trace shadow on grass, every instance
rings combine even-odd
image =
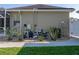
[[[19,55],[79,55],[79,46],[59,46],[55,47],[49,46],[44,46],[40,47],[22,47],[22,49],[16,54]],[[25,45],[26,45],[26,44],[25,43]]]
[[[46,55],[51,54],[49,50],[53,51],[50,49],[52,48],[42,46],[41,45],[40,47],[41,43],[40,44],[36,43],[37,44],[33,43],[34,44],[30,43],[25,43],[24,46],[24,48],[23,46],[17,54],[18,55]],[[37,45],[38,45],[38,47],[33,47]],[[29,47],[25,47],[27,45]]]
[[[49,49],[46,49],[46,47],[24,47],[19,51],[18,55],[51,55],[52,53],[51,52],[52,50],[51,49],[47,47]],[[50,52],[50,50],[51,50],[51,51]]]

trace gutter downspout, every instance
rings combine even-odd
[[[6,10],[5,8],[5,12],[4,23],[4,35],[6,35]]]

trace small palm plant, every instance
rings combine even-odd
[[[6,35],[7,33],[7,37],[8,39],[6,40],[10,40],[9,41],[13,39],[15,37],[16,40],[19,39],[17,40],[22,41],[21,34],[19,31],[18,32],[16,28],[10,28],[12,29],[7,28]]]
[[[12,32],[10,28],[7,28],[6,32],[7,36],[7,40],[10,40],[8,41],[12,40]]]
[[[13,28],[13,34],[12,32],[13,36],[17,39],[16,40],[22,41],[22,40],[21,36],[22,38],[21,32],[16,29],[18,28]]]
[[[21,32],[17,32],[16,35],[19,41],[23,41]]]
[[[49,34],[52,40],[55,40],[59,38],[61,33],[61,29],[59,28],[54,27],[50,27],[48,33],[49,31]]]

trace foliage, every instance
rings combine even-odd
[[[49,34],[51,38],[51,39],[56,40],[56,39],[61,37],[61,29],[59,28],[54,27],[50,27],[49,30]]]
[[[10,28],[12,29],[7,29],[6,34],[7,32],[8,41],[11,37],[12,40],[13,37],[17,37],[15,38],[19,40],[22,41],[21,37],[21,33],[19,31],[18,32],[16,28]]]
[[[12,33],[11,29],[7,28],[6,32],[8,40],[12,40]]]
[[[41,29],[41,33],[40,31],[38,38],[39,41],[43,41],[45,39],[43,29]]]
[[[43,41],[45,39],[44,36],[38,36],[38,40],[41,41]]]
[[[16,37],[17,37],[19,41],[23,41],[21,32],[16,32]]]

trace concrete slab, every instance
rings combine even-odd
[[[36,47],[43,46],[79,46],[79,39],[73,38],[72,38],[68,40],[63,41],[65,40],[61,41],[52,41],[48,42],[50,41],[38,42],[30,41],[18,42],[0,42],[0,48],[13,47],[31,47],[38,46]]]

